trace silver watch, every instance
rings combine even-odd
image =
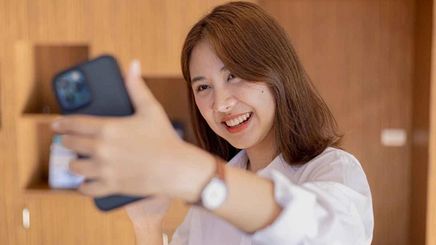
[[[224,181],[220,178],[216,176],[210,180],[210,181],[204,188],[201,194],[201,201],[203,206],[207,209],[212,210],[216,209],[222,205],[226,199],[228,195],[228,190],[227,186]]]

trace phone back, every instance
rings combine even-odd
[[[112,56],[104,55],[71,68],[56,75],[54,79],[54,87],[56,96],[60,103],[61,109],[63,114],[86,114],[102,116],[123,116],[130,115],[134,113],[133,107],[131,103],[126,89],[123,80],[119,67],[116,61]],[[72,101],[63,100],[62,95],[69,98],[73,98]],[[85,93],[91,94],[87,97]],[[63,88],[64,93],[61,93]]]
[[[132,115],[134,111],[133,107],[124,84],[120,69],[114,57],[108,55],[104,55],[70,68],[56,75],[53,80],[53,88],[60,107],[63,114],[85,114],[101,116],[125,116]],[[144,197],[114,195],[100,198],[95,198],[95,204],[100,210],[107,211],[117,208],[129,203],[142,199]]]

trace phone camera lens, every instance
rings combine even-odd
[[[61,102],[62,106],[67,110],[75,110],[91,102],[91,93],[89,88],[86,83],[86,80],[84,76],[81,71],[76,70],[67,73],[62,76],[58,81],[56,86],[57,92]]]
[[[73,94],[69,93],[67,94],[66,94],[65,98],[67,102],[68,103],[72,105],[74,105],[75,101],[75,96]]]

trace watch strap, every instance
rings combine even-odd
[[[219,157],[215,157],[216,168],[215,169],[215,177],[217,177],[223,181],[225,181],[225,164],[224,164],[221,162]]]
[[[203,207],[202,198],[202,194],[204,190],[207,186],[214,178],[218,178],[224,182],[225,182],[225,164],[221,162],[221,161],[220,157],[214,155],[215,161],[215,169],[211,177],[209,177],[208,181],[202,186],[198,200],[194,202],[187,202],[190,204],[195,206],[199,206]]]

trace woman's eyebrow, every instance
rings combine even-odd
[[[203,80],[205,80],[205,78],[201,76],[197,76],[199,77],[193,77],[195,78],[191,79],[191,84],[195,84],[193,83]]]
[[[193,83],[203,80],[205,80],[205,77],[201,76],[198,76],[191,79],[191,84],[195,84]],[[226,66],[224,66],[220,69],[220,73],[221,72],[225,70],[228,70]]]

